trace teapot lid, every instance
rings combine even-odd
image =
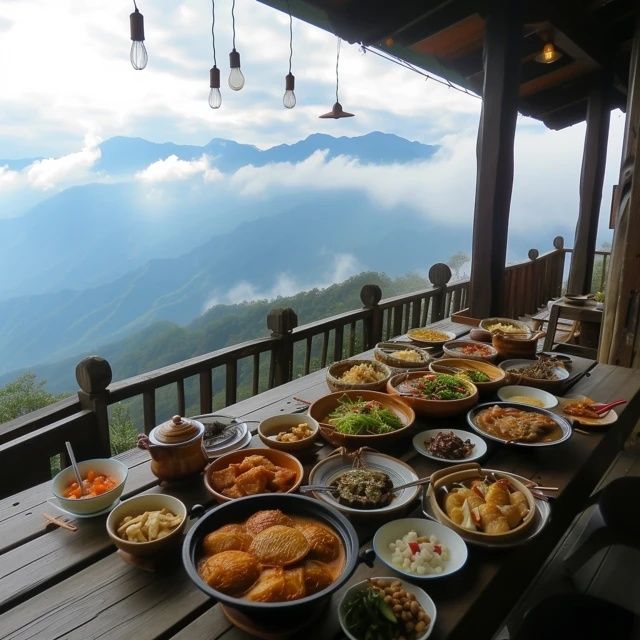
[[[179,444],[184,443],[192,439],[202,431],[201,425],[196,421],[185,418],[175,414],[171,419],[157,426],[153,431],[153,436],[159,443],[166,444]]]

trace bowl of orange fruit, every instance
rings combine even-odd
[[[52,480],[52,491],[61,508],[75,515],[84,516],[101,513],[108,509],[122,494],[128,473],[128,467],[118,460],[111,458],[98,458],[77,462],[82,482],[82,488],[78,483],[72,467],[68,467],[59,472]]]

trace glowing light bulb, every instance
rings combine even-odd
[[[242,73],[240,67],[240,54],[234,49],[229,53],[230,61],[230,73],[228,82],[231,89],[235,91],[239,91],[243,88],[245,81],[244,75]]]
[[[214,67],[210,69],[210,85],[209,100],[208,98],[209,105],[212,109],[216,109],[220,108],[222,102],[222,98],[219,87],[220,87],[220,71],[214,64]]]
[[[290,109],[294,108],[296,104],[296,99],[294,91],[295,84],[295,80],[294,75],[290,73],[286,75],[285,92],[283,98],[283,104],[285,108]]]
[[[130,60],[132,65],[135,70],[141,70],[146,67],[148,60],[148,56],[144,42],[144,23],[143,16],[136,7],[134,12],[130,14],[130,30],[132,43],[130,53]]]

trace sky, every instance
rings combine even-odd
[[[207,104],[209,69],[212,65],[211,5],[203,0],[137,3],[144,17],[149,63],[144,71],[134,71],[129,62],[129,16],[134,3],[115,0],[0,0],[0,59],[9,63],[0,65],[0,158],[45,158],[16,173],[0,167],[0,218],[15,215],[37,200],[68,186],[96,179],[90,168],[99,156],[98,142],[115,135],[138,136],[159,142],[203,144],[215,136],[264,147],[297,141],[315,132],[351,136],[379,130],[442,147],[429,168],[411,173],[316,160],[316,165],[243,171],[232,178],[250,195],[268,189],[306,186],[321,179],[351,181],[376,197],[417,207],[426,198],[445,215],[468,225],[475,187],[475,144],[481,101],[436,83],[344,42],[340,63],[340,102],[357,117],[338,121],[317,119],[334,103],[336,37],[294,19],[293,64],[298,105],[292,110],[283,109],[284,78],[288,70],[288,17],[254,0],[236,0],[236,48],[240,52],[246,84],[241,92],[232,92],[226,85],[231,37],[231,0],[216,2],[216,44],[218,65],[222,71],[223,108],[213,111]],[[526,233],[527,225],[561,221],[570,230],[576,218],[584,123],[555,133],[534,120],[519,118],[516,137],[516,153],[511,230]],[[607,223],[612,184],[617,180],[624,115],[613,112],[599,241],[610,240]],[[198,167],[178,167],[189,175],[199,172]],[[209,179],[217,177],[215,167],[205,166]]]

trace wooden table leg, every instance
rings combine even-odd
[[[554,304],[551,309],[547,327],[547,332],[544,343],[543,348],[544,351],[550,351],[553,347],[554,339],[560,310],[559,306]]]

